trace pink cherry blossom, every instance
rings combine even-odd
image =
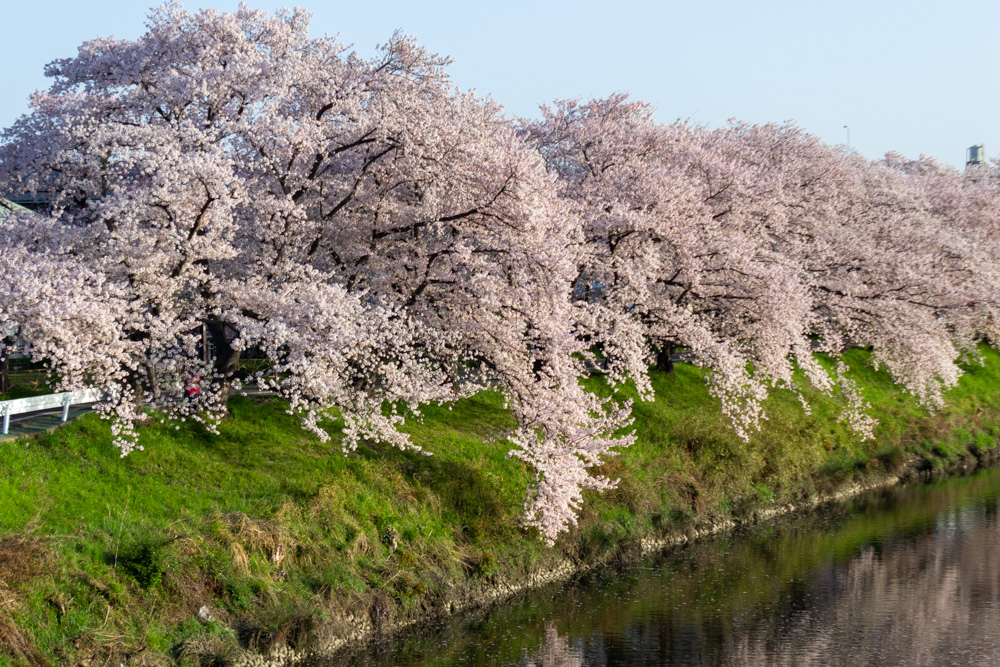
[[[147,33],[134,41],[101,38],[84,43],[76,56],[49,65],[53,86],[32,98],[32,112],[6,131],[0,154],[0,180],[5,191],[51,193],[52,219],[13,217],[4,224],[4,275],[18,277],[0,287],[0,324],[20,327],[25,352],[47,361],[64,389],[96,384],[110,389],[101,411],[112,417],[123,456],[134,447],[142,397],[169,419],[199,419],[213,427],[225,413],[225,398],[234,382],[255,382],[282,393],[307,429],[326,439],[322,418],[334,409],[344,418],[343,447],[350,450],[363,438],[415,448],[398,426],[427,402],[452,402],[488,384],[505,393],[520,426],[509,438],[540,478],[529,494],[526,521],[550,540],[574,520],[582,488],[605,488],[611,483],[588,472],[613,447],[630,443],[610,434],[628,421],[628,409],[605,404],[581,389],[577,380],[584,370],[571,295],[578,230],[540,157],[492,101],[456,91],[444,70],[449,60],[426,51],[409,38],[395,34],[372,60],[362,60],[330,38],[309,38],[307,15],[297,9],[272,16],[242,6],[236,13],[188,12],[171,3],[151,13]],[[239,378],[239,355],[251,347],[264,353],[272,364],[264,377]],[[202,359],[202,330],[214,345],[214,357]],[[191,376],[200,378],[198,394],[188,392]]]

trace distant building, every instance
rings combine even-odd
[[[32,211],[39,212],[46,212],[49,208],[49,193],[41,192],[33,194],[26,194],[7,197],[8,201],[12,202]]]

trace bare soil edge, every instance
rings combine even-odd
[[[418,625],[505,602],[518,594],[583,575],[595,569],[617,563],[634,561],[658,553],[663,553],[702,538],[726,532],[736,528],[773,520],[797,512],[806,512],[828,503],[842,501],[871,490],[954,475],[961,475],[1000,464],[1000,445],[988,451],[975,451],[939,467],[932,467],[926,458],[916,455],[909,459],[898,474],[869,473],[830,492],[815,494],[796,503],[781,503],[760,509],[747,516],[703,521],[684,531],[673,530],[666,536],[648,536],[639,542],[620,545],[610,556],[584,561],[553,552],[552,557],[520,576],[506,579],[500,578],[489,584],[475,589],[446,582],[445,586],[453,589],[452,595],[439,604],[427,605],[395,618],[386,611],[373,607],[360,613],[346,611],[319,622],[312,628],[307,641],[301,648],[287,645],[278,646],[266,655],[245,651],[224,661],[235,667],[281,667],[329,657],[376,639],[390,638]]]

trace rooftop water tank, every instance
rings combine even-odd
[[[967,161],[966,166],[981,165],[985,164],[983,145],[974,145],[967,149]]]

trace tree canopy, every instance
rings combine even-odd
[[[106,387],[101,413],[112,420],[123,456],[139,445],[135,425],[147,404],[168,419],[198,418],[213,428],[234,385],[257,383],[283,395],[306,428],[327,439],[321,420],[333,410],[342,418],[345,450],[367,439],[414,447],[398,426],[428,402],[450,403],[489,386],[503,392],[519,424],[506,438],[539,476],[526,501],[525,521],[550,541],[575,521],[584,488],[603,489],[614,483],[592,470],[631,439],[629,402],[599,399],[580,387],[587,363],[601,359],[612,385],[634,382],[644,399],[653,397],[648,366],[684,346],[709,370],[710,385],[741,436],[760,427],[769,388],[790,385],[796,366],[821,390],[841,387],[851,402],[847,416],[863,436],[871,433],[861,398],[841,372],[827,374],[812,355],[816,349],[836,355],[850,345],[872,346],[874,359],[929,406],[937,406],[979,340],[997,341],[997,171],[990,166],[962,174],[924,158],[913,163],[893,154],[876,163],[821,142],[793,125],[731,124],[720,129],[655,122],[648,106],[622,96],[543,107],[541,120],[512,121],[497,103],[456,89],[447,76],[448,61],[398,33],[366,61],[328,37],[311,38],[303,11],[188,12],[169,3],[151,13],[146,34],[135,40],[94,39],[46,69],[54,84],[31,99],[32,111],[3,133],[0,145],[0,192],[48,192],[52,212],[44,217],[14,214],[0,222],[0,329],[18,329],[17,349],[47,363],[63,388]],[[266,356],[267,370],[247,377],[239,359],[250,348]],[[209,337],[215,354],[204,355],[202,335]]]

